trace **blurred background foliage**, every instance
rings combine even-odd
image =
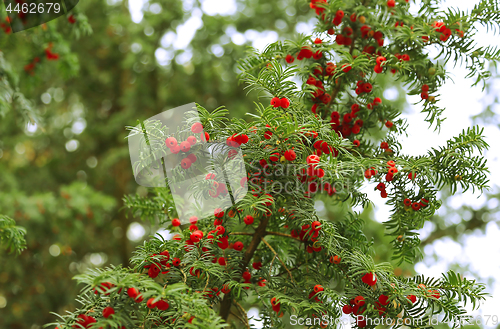
[[[7,106],[8,100],[0,87],[0,214],[8,216],[26,229],[27,249],[17,257],[4,250],[0,250],[0,328],[38,328],[54,319],[50,312],[63,313],[76,307],[74,298],[78,289],[70,278],[88,268],[113,264],[127,264],[134,246],[161,228],[149,223],[138,223],[122,209],[122,197],[128,193],[147,195],[147,190],[137,185],[133,179],[126,140],[126,126],[148,118],[164,110],[195,101],[210,109],[223,105],[229,109],[231,117],[245,118],[244,113],[253,111],[256,95],[247,95],[237,80],[236,61],[244,56],[248,46],[276,33],[280,39],[293,38],[303,24],[313,17],[307,2],[295,0],[237,0],[237,11],[230,15],[214,15],[203,11],[203,1],[161,0],[143,4],[143,20],[139,24],[132,21],[127,2],[118,0],[81,2],[72,13],[78,22],[71,27],[66,17],[61,17],[42,26],[12,35],[0,32],[0,81],[8,76],[28,101],[21,106]],[[442,218],[434,219],[435,230],[423,242],[424,246],[444,237],[457,238],[458,234],[484,228],[490,219],[491,208],[468,210],[469,216],[458,223]],[[381,224],[373,220],[373,207],[363,211],[367,238],[372,239],[380,261],[390,260],[389,245]],[[36,67],[32,76],[23,68],[38,56],[43,57],[45,48],[50,45],[60,56],[59,61],[46,61]],[[325,216],[333,220],[346,212],[345,208],[329,205],[326,199],[317,201]],[[191,40],[182,40],[178,35],[186,24],[199,26]],[[413,275],[413,266],[405,265],[395,270],[398,275]],[[402,109],[407,102],[401,89],[398,97],[392,101]],[[36,124],[27,124],[26,118],[37,119]],[[392,81],[384,81],[385,86],[392,86]],[[0,21],[6,14],[0,10]]]

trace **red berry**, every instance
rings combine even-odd
[[[68,18],[68,22],[71,24],[74,24],[76,21],[75,17],[72,15],[71,14]]]
[[[391,128],[393,127],[393,122],[391,121],[386,121],[385,126],[390,129]]]
[[[132,287],[127,289],[127,293],[130,298],[136,299],[138,297],[139,293],[139,291],[135,288]]]
[[[422,92],[428,92],[429,90],[429,86],[426,84],[424,84],[421,89]]]
[[[342,309],[343,313],[346,314],[350,314],[352,311],[352,307],[349,305],[344,305]]]
[[[168,309],[169,307],[169,306],[168,302],[167,302],[163,300],[159,300],[156,304],[156,306],[159,310],[164,311]]]
[[[388,304],[388,301],[389,297],[385,295],[380,295],[378,299],[380,303],[380,304],[384,305],[384,306]]]
[[[191,127],[191,131],[194,133],[201,133],[203,130],[203,125],[199,122],[194,123]]]
[[[321,285],[317,284],[319,285],[315,285],[313,289],[315,293],[317,293],[325,290],[324,289]]]
[[[368,285],[371,286],[375,285],[377,281],[377,278],[375,274],[370,272],[371,273],[367,273],[362,277],[362,281]]]
[[[354,139],[353,144],[355,147],[359,147],[360,145],[360,141],[359,140],[355,140]]]
[[[391,8],[395,7],[395,0],[388,0],[387,2],[387,6]]]
[[[284,109],[288,108],[290,104],[290,101],[286,98],[281,98],[280,102],[280,106]]]
[[[224,212],[221,208],[217,208],[214,210],[214,214],[216,218],[222,218],[224,216]]]
[[[187,142],[191,143],[189,144],[191,145],[195,145],[197,142],[197,140],[195,136],[190,136],[187,138]]]
[[[256,270],[260,270],[262,266],[262,263],[260,262],[254,262],[252,265],[252,267]]]
[[[234,243],[233,248],[234,250],[241,251],[243,249],[244,245],[241,241],[238,241]]]
[[[184,158],[181,162],[181,167],[184,169],[188,169],[190,168],[192,163],[191,164],[191,160],[188,158]]]
[[[423,100],[427,100],[429,97],[428,93],[427,92],[423,92],[421,93],[421,97]]]
[[[408,295],[407,297],[414,305],[416,302],[416,296],[414,295]]]
[[[249,215],[248,215],[244,217],[244,221],[246,225],[249,225],[253,224],[254,220],[253,216]]]
[[[270,102],[273,107],[276,108],[280,106],[281,105],[281,101],[279,97],[273,97]]]
[[[284,155],[285,159],[289,161],[294,161],[296,159],[296,155],[295,151],[291,150],[289,150],[284,153]]]
[[[107,318],[114,314],[115,314],[115,312],[113,308],[108,306],[109,307],[104,308],[102,312],[104,318]]]
[[[293,56],[289,54],[288,54],[285,59],[287,63],[291,64],[292,63],[293,63],[295,59],[294,56]]]
[[[342,68],[343,72],[345,73],[349,72],[352,68],[353,67],[349,64],[343,64],[341,68]]]
[[[180,143],[180,150],[185,153],[189,151],[191,147],[191,144],[187,141],[185,141]]]
[[[420,203],[418,202],[413,202],[411,206],[414,211],[418,211],[420,208]]]
[[[192,234],[191,232],[190,238],[192,242],[197,243],[203,238],[203,232],[199,230],[195,230]]]
[[[405,198],[403,202],[405,206],[410,206],[412,203],[410,199],[409,198]]]
[[[167,138],[165,142],[168,148],[169,147],[171,150],[174,147],[176,147],[178,143],[176,139],[174,137],[170,137],[168,138]]]
[[[226,261],[224,257],[219,257],[218,260],[219,265],[224,266],[226,266]]]
[[[158,304],[154,302],[154,299],[156,298],[149,298],[147,302],[147,307],[151,309],[156,308],[156,304]]]
[[[173,220],[172,218],[172,226],[177,227],[181,225],[181,223],[179,219],[178,218],[174,218]]]
[[[389,147],[388,143],[386,142],[381,142],[380,147],[382,149],[387,150]]]
[[[251,273],[247,271],[245,271],[242,275],[243,279],[249,281],[251,278]]]
[[[359,307],[363,306],[365,304],[365,300],[363,296],[358,296],[354,298],[353,304]]]
[[[307,164],[312,165],[313,169],[315,166],[315,165],[319,163],[320,159],[320,157],[316,155],[309,155],[306,160]]]

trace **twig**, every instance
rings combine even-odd
[[[202,293],[203,294],[205,292],[209,282],[209,273],[207,273],[207,277],[206,284]]]
[[[266,235],[273,235],[286,237],[294,239],[298,241],[303,242],[298,238],[292,236],[292,235],[284,233],[278,232],[268,232],[270,231],[266,232]]]
[[[273,266],[274,260],[275,260],[277,255],[275,254],[270,264],[269,275],[270,276],[271,276],[272,266]]]
[[[184,283],[186,283],[187,279],[186,275],[182,269],[179,269],[183,275],[184,279]]]
[[[269,243],[262,237],[261,238],[262,242],[264,242],[269,249],[273,252],[281,263],[288,273],[293,283],[294,281],[293,276],[279,256]]]
[[[233,300],[233,302],[237,307],[241,314],[243,320],[246,320],[242,323],[244,323],[248,329],[250,329],[250,326],[248,320],[247,314],[242,306],[235,300]]]
[[[228,234],[231,235],[248,235],[253,236],[254,234],[255,233],[243,232],[232,232]]]
[[[229,312],[240,320],[240,322],[243,322],[241,323],[246,324],[243,318],[236,314],[232,311]],[[248,328],[250,328],[249,326]]]

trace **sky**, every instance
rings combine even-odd
[[[432,130],[424,120],[426,115],[420,113],[419,105],[413,106],[403,116],[409,122],[408,135],[400,141],[405,146],[404,153],[411,155],[424,155],[429,148],[445,145],[446,141],[472,125],[471,117],[481,112],[492,100],[492,96],[488,96],[481,90],[481,86],[471,87],[473,80],[465,78],[466,70],[458,63],[455,68],[451,63],[447,68],[454,80],[440,90],[440,104],[446,108],[444,115],[447,119],[443,123],[439,133]],[[488,223],[485,236],[479,232],[473,233],[461,244],[445,238],[427,246],[424,250],[425,255],[437,254],[441,260],[436,262],[431,257],[427,257],[415,267],[416,271],[427,276],[440,277],[442,273],[447,271],[451,263],[469,265],[472,271],[476,272],[483,278],[500,277],[500,257],[491,257],[500,255],[500,228],[494,223]],[[203,0],[201,8],[194,8],[194,0],[185,0],[183,5],[186,12],[191,12],[191,17],[178,27],[176,32],[168,32],[162,37],[161,47],[155,52],[158,62],[162,65],[168,65],[173,58],[173,50],[184,49],[185,53],[178,61],[181,65],[190,61],[192,55],[189,48],[189,43],[197,30],[202,28],[201,14],[214,15],[230,15],[236,12],[237,8],[234,0]],[[491,185],[500,186],[500,171],[494,170],[499,166],[500,143],[496,143],[500,138],[500,131],[495,124],[485,125],[485,135],[490,148],[485,154],[491,171]],[[233,28],[227,28],[227,41],[240,45],[249,39],[254,47],[262,49],[268,44],[278,40],[278,35],[275,31],[259,32],[251,30],[241,34]],[[487,203],[485,196],[468,192],[453,196],[447,203],[456,210],[462,205],[468,205],[476,209]],[[500,302],[500,279],[487,289],[495,297],[488,299],[479,312],[475,311],[471,314],[496,315],[500,317],[498,309]],[[162,8],[145,0],[128,0],[133,22],[141,23],[144,8],[161,12]],[[442,8],[451,6],[466,10],[472,8],[479,0],[455,0],[443,2]],[[479,45],[500,45],[500,37],[493,38],[481,28],[476,40]],[[390,207],[377,204],[375,215],[377,221],[382,222],[387,219]],[[128,232],[130,239],[141,239],[145,232],[141,225],[135,223]],[[308,22],[298,24],[296,30],[300,33],[311,32],[315,19]],[[365,190],[374,201],[380,196],[373,190],[373,186]],[[433,225],[426,225],[421,232],[423,238],[430,233]],[[213,46],[212,51],[216,56],[223,56],[222,47]],[[387,98],[395,97],[394,90],[387,90],[383,96]],[[495,83],[493,94],[500,95],[500,83]],[[494,200],[487,204],[492,209],[498,208],[498,203]],[[249,316],[258,316],[257,309],[250,309]],[[419,95],[409,97],[410,103],[418,101]],[[418,2],[412,4],[411,12],[417,12]],[[493,108],[496,113],[500,110],[498,106]],[[458,214],[453,218],[460,219],[462,214]],[[162,231],[162,235],[168,235],[168,231]],[[465,276],[470,278],[470,273],[464,272]],[[259,321],[252,320],[257,326]],[[430,55],[437,54],[431,50]],[[488,328],[496,326],[489,324]]]

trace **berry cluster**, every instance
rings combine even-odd
[[[8,17],[6,17],[6,21],[2,23],[0,23],[0,27],[6,34],[10,34],[12,31],[11,27],[10,26],[10,18]]]

